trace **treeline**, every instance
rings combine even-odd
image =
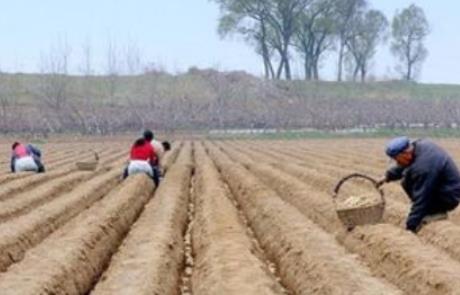
[[[235,34],[242,36],[261,58],[265,71],[265,79],[292,79],[292,59],[302,59],[305,80],[319,80],[321,63],[328,52],[335,52],[337,56],[337,81],[344,80],[344,69],[348,69],[353,81],[365,81],[368,75],[371,62],[379,46],[391,40],[391,51],[398,61],[398,70],[404,80],[414,80],[428,54],[424,41],[429,32],[429,25],[422,8],[412,5],[396,14],[390,22],[381,11],[371,8],[366,0],[210,0],[220,5],[221,13],[218,31],[224,37]]]
[[[193,68],[186,73],[176,76],[160,72],[151,72],[134,76],[64,76],[48,74],[34,75],[22,75],[0,74],[0,133],[20,132],[42,135],[57,133],[75,133],[100,135],[139,130],[147,127],[156,130],[200,130],[246,128],[310,128],[329,130],[359,127],[368,128],[384,126],[390,128],[417,126],[431,128],[460,126],[460,85],[431,85],[400,82],[360,83],[346,82],[340,83],[332,82],[269,80],[260,79],[243,72],[224,73],[213,70],[201,70]]]

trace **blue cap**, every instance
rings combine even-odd
[[[396,157],[399,154],[409,147],[410,143],[410,142],[409,138],[405,136],[401,136],[393,139],[387,143],[386,149],[385,151],[388,156],[392,158]]]

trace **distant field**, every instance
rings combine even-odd
[[[363,129],[357,128],[352,129],[348,129],[332,131],[316,130],[300,130],[254,129],[213,130],[206,133],[202,133],[205,138],[212,139],[275,139],[284,140],[307,139],[333,139],[348,138],[352,139],[367,138],[374,138],[391,137],[404,135],[412,137],[424,137],[439,138],[460,137],[460,128],[411,128],[407,129],[397,128],[393,129],[383,128],[367,128]]]
[[[460,99],[460,85],[410,83],[398,81],[360,83],[348,82],[339,83],[335,82],[311,81],[280,81],[274,82],[277,87],[292,94],[321,99],[326,98],[351,99],[355,98],[368,99],[430,99],[451,98]],[[218,89],[212,89],[213,79],[213,75],[219,76],[218,72],[207,75],[204,70],[204,74],[197,72],[175,76],[164,74],[157,74],[134,76],[118,76],[112,79],[116,84],[115,99],[114,103],[128,106],[130,102],[145,102],[150,99],[145,95],[152,90],[157,96],[158,100],[176,98],[182,95],[188,95],[197,99],[201,96],[204,100]],[[0,82],[3,92],[9,91],[11,100],[20,103],[37,104],[37,96],[40,88],[46,81],[45,76],[36,74],[0,74]],[[111,79],[101,76],[84,77],[80,76],[70,76],[67,89],[69,97],[79,100],[84,100],[85,93],[91,95],[93,103],[107,103],[107,89]],[[226,88],[232,83],[244,87],[247,82],[244,74],[235,73],[233,81],[222,80],[222,88]],[[257,79],[251,76],[250,80]]]

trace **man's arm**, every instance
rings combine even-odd
[[[392,167],[386,171],[384,177],[378,180],[377,183],[377,187],[379,187],[383,185],[385,183],[402,179],[404,170],[406,168],[399,166],[396,166]]]
[[[14,154],[11,156],[10,166],[11,172],[14,173],[15,171],[15,167],[14,163],[15,165],[15,160],[16,158]]]
[[[31,144],[28,144],[27,147],[28,150],[34,155],[39,158],[41,158],[41,151],[36,147]]]
[[[438,178],[437,175],[438,175],[437,171],[431,171],[418,175],[415,180],[413,186],[413,197],[414,201],[412,205],[411,209],[406,222],[406,229],[415,232],[423,219],[427,214],[427,212],[433,197],[433,192]]]
[[[387,182],[395,181],[398,180],[402,179],[404,170],[405,168],[401,166],[394,166],[386,171],[385,176]]]

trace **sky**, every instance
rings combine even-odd
[[[222,71],[243,70],[256,75],[263,75],[263,70],[261,60],[248,45],[239,37],[221,39],[217,33],[218,18],[220,13],[216,4],[208,0],[84,0],[76,1],[54,0],[16,0],[3,2],[0,20],[0,69],[9,72],[39,72],[45,65],[43,57],[68,44],[71,72],[79,73],[83,63],[83,47],[91,47],[91,65],[98,74],[106,71],[108,44],[117,50],[119,56],[125,56],[128,47],[137,49],[142,61],[174,73],[182,72],[193,66],[201,68],[215,68]],[[369,0],[370,6],[382,10],[390,20],[397,10],[401,10],[413,3],[423,8],[431,27],[431,32],[425,43],[430,53],[425,63],[419,81],[429,83],[443,83],[460,84],[460,37],[458,33],[460,26],[460,1],[452,0],[437,1],[431,0]],[[395,58],[390,54],[388,46],[380,48],[374,60],[371,72],[375,77],[396,78],[397,74],[395,70]],[[336,54],[332,52],[325,59],[320,73],[322,78],[326,80],[334,79],[336,72]],[[300,59],[294,63],[294,75],[302,77]]]

